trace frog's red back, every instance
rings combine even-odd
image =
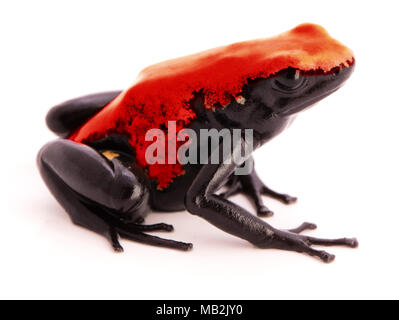
[[[328,72],[337,67],[351,65],[354,61],[352,51],[331,37],[322,27],[311,24],[303,24],[292,30],[272,38],[242,42],[210,50],[200,53],[164,62],[148,67],[141,72],[135,83],[106,106],[97,114],[70,136],[73,141],[85,143],[104,138],[111,134],[119,134],[128,137],[131,145],[136,150],[137,162],[146,172],[149,178],[157,180],[159,189],[166,188],[176,176],[184,174],[183,166],[179,164],[148,164],[145,158],[145,150],[153,142],[144,140],[148,130],[158,128],[167,131],[168,121],[176,121],[178,131],[188,126],[197,117],[189,105],[195,94],[200,91],[204,94],[205,108],[212,109],[223,107],[229,104],[233,98],[239,98],[243,87],[249,79],[266,78],[284,69],[291,67],[306,71]],[[170,143],[179,145],[179,142],[171,141]]]

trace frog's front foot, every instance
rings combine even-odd
[[[356,238],[326,239],[297,234],[300,232],[307,229],[314,229],[316,225],[305,223],[299,227],[288,231],[278,230],[273,230],[273,236],[268,240],[264,241],[264,240],[259,243],[255,243],[255,245],[261,248],[271,248],[280,249],[299,252],[308,254],[308,255],[320,258],[323,262],[328,263],[332,262],[335,258],[334,255],[322,250],[316,250],[311,246],[343,246],[353,248],[358,247],[358,242]]]
[[[285,194],[279,193],[267,187],[260,179],[255,170],[252,170],[251,174],[245,175],[232,175],[226,185],[227,191],[221,194],[222,197],[227,198],[234,195],[239,193],[243,193],[247,195],[253,202],[255,206],[256,210],[258,216],[266,217],[270,217],[274,214],[263,202],[262,195],[268,196],[288,205],[296,202],[298,198]]]

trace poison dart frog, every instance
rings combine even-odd
[[[171,123],[175,123],[173,130],[189,129],[200,135],[203,129],[252,130],[253,149],[258,148],[282,132],[293,120],[297,114],[339,89],[352,74],[356,61],[351,50],[333,38],[320,25],[302,24],[292,30],[271,38],[236,43],[150,66],[142,71],[132,86],[125,91],[97,93],[68,101],[51,108],[46,117],[47,126],[60,138],[45,145],[40,151],[37,159],[39,170],[48,188],[69,215],[73,223],[105,236],[115,251],[124,251],[118,240],[122,238],[147,244],[189,251],[193,245],[150,235],[151,231],[172,231],[174,227],[163,223],[145,226],[144,220],[150,210],[167,211],[185,210],[206,220],[221,230],[243,239],[260,248],[274,248],[305,253],[327,262],[334,260],[334,255],[314,249],[313,245],[358,247],[356,238],[324,239],[303,235],[303,231],[316,228],[315,224],[305,223],[297,228],[289,230],[275,229],[262,218],[274,214],[263,203],[262,194],[277,199],[286,204],[296,202],[295,197],[273,191],[262,182],[253,167],[245,174],[236,174],[237,168],[244,167],[253,160],[250,155],[238,163],[233,161],[181,163],[149,161],[146,152],[152,142],[145,138],[149,130],[156,129],[167,135],[172,130]],[[258,216],[252,214],[246,209],[227,199],[237,193],[246,194],[253,202]],[[221,153],[222,138],[215,147],[204,150],[204,144],[197,143],[198,156],[210,157],[213,152]],[[172,137],[165,140],[166,145],[180,146],[186,142]],[[241,135],[239,142],[244,145],[246,140]],[[169,157],[168,148],[164,156]]]

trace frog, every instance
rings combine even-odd
[[[176,163],[151,162],[146,158],[148,148],[153,141],[146,138],[148,130],[155,129],[165,134],[173,130],[189,129],[196,134],[201,134],[202,130],[252,130],[253,152],[288,128],[297,115],[341,88],[355,70],[355,59],[352,50],[333,38],[322,26],[306,23],[274,37],[240,42],[152,65],[143,70],[131,87],[123,91],[108,91],[72,99],[51,108],[46,117],[47,127],[59,137],[44,145],[38,153],[37,162],[40,173],[49,190],[70,217],[73,223],[105,237],[116,252],[122,252],[121,239],[167,248],[188,251],[193,248],[192,243],[172,240],[153,235],[152,232],[173,232],[173,226],[165,223],[145,224],[145,220],[152,211],[165,212],[186,211],[202,218],[224,232],[247,241],[256,248],[292,251],[309,255],[327,263],[332,262],[336,256],[313,246],[341,246],[355,248],[359,245],[356,238],[323,239],[307,235],[302,232],[317,229],[315,224],[306,222],[296,228],[286,230],[276,228],[265,221],[274,213],[263,203],[263,196],[270,197],[287,204],[295,203],[297,198],[274,190],[264,184],[255,170],[252,152],[239,161]],[[252,201],[256,214],[232,201],[231,196],[242,193]],[[198,154],[207,158],[216,153],[222,154],[222,140],[212,149],[203,149],[204,143],[198,145]],[[241,135],[228,157],[232,158],[239,148],[247,144],[245,137]],[[167,138],[167,144],[180,146],[186,141]],[[238,173],[240,168],[247,168],[245,173]]]

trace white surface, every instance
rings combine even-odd
[[[398,72],[397,9],[394,1],[364,2],[333,1],[327,4],[320,1],[235,1],[136,2],[66,1],[3,1],[0,5],[0,86],[2,153],[1,157],[0,268],[0,298],[256,298],[398,298],[398,170]],[[165,222],[174,224],[176,231],[168,236],[174,239],[193,242],[196,248],[190,253],[182,253],[124,241],[125,254],[114,254],[105,239],[71,224],[67,216],[49,193],[40,178],[35,165],[35,155],[43,144],[55,138],[45,126],[44,116],[52,105],[83,94],[128,87],[142,68],[159,61],[238,41],[271,36],[307,21],[322,24],[332,35],[352,48],[357,56],[357,70],[344,88],[298,118],[291,128],[256,153],[258,173],[271,187],[298,196],[300,202],[288,208],[268,198],[264,200],[277,214],[267,222],[282,228],[294,227],[304,221],[316,222],[320,228],[311,234],[328,237],[358,236],[360,249],[327,248],[338,257],[334,263],[327,265],[305,255],[274,250],[261,250],[226,234],[187,212],[151,215],[147,222]],[[239,196],[234,200],[251,209],[248,201]]]

